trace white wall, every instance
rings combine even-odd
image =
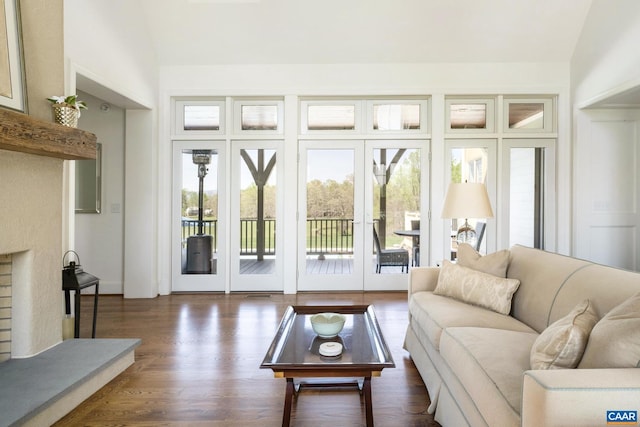
[[[638,270],[640,263],[640,209],[637,197],[639,184],[637,170],[640,165],[638,133],[639,117],[638,110],[620,108],[599,111],[580,108],[588,107],[598,102],[605,104],[608,97],[640,86],[640,3],[636,0],[594,0],[586,21],[571,62],[574,139],[574,217],[572,222],[574,229],[573,254],[579,257],[610,265]]]
[[[105,101],[78,90],[79,99],[85,100],[89,108],[82,112],[79,122],[79,128],[96,134],[98,143],[102,144],[102,210],[99,214],[91,213],[75,213],[75,251],[79,254],[84,270],[100,278],[100,293],[115,294],[123,293],[124,222],[124,160],[125,138],[125,112],[122,108],[109,104],[108,112],[100,108]]]
[[[609,92],[627,88],[628,85],[640,85],[640,54],[638,54],[640,43],[640,3],[636,0],[594,0],[575,50],[571,63],[571,75],[573,98],[574,105],[580,106]]]
[[[340,64],[246,65],[174,67],[164,66],[160,68],[160,96],[167,94],[201,95],[213,92],[229,95],[292,94],[312,95],[361,94],[392,94],[459,93],[546,93],[550,90],[557,91],[568,89],[569,63],[446,63],[442,64]]]
[[[71,92],[76,92],[76,77],[82,77],[83,88],[90,85],[93,94],[120,104],[125,110],[125,128],[124,201],[122,208],[124,223],[124,249],[110,254],[108,259],[103,260],[103,268],[123,262],[123,290],[125,297],[153,297],[157,295],[157,249],[154,238],[136,239],[141,236],[151,236],[155,234],[157,208],[154,183],[157,178],[155,151],[157,140],[155,129],[158,125],[156,109],[158,93],[157,89],[158,69],[154,48],[145,28],[138,2],[123,0],[96,1],[65,0],[64,6],[65,34],[65,55],[67,59],[67,89]],[[115,276],[119,274],[113,271],[113,286],[117,286]],[[106,204],[105,208],[111,211],[111,204]],[[145,211],[144,219],[139,215]]]
[[[154,107],[157,97],[157,67],[155,51],[143,25],[137,2],[128,0],[90,1],[78,0],[64,0],[64,41],[65,55],[75,67],[99,83],[148,107]]]

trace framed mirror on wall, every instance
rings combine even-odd
[[[101,213],[101,167],[102,147],[102,143],[97,143],[96,154],[96,160],[76,160],[75,173],[75,213]]]

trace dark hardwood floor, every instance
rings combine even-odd
[[[274,378],[272,370],[258,369],[286,307],[298,304],[374,304],[379,323],[393,355],[396,368],[383,370],[381,377],[373,377],[372,387],[374,419],[377,426],[438,426],[426,412],[429,402],[427,392],[417,371],[407,352],[402,347],[407,320],[406,292],[373,293],[304,293],[292,295],[262,293],[250,294],[177,294],[150,299],[124,299],[120,296],[100,296],[96,333],[97,338],[142,338],[142,344],[136,351],[136,363],[54,425],[64,426],[281,426],[286,380]],[[302,390],[294,402],[291,421],[293,426],[364,426],[364,406],[356,390]],[[84,296],[82,300],[81,337],[90,337],[92,296]]]

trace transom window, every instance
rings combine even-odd
[[[504,115],[505,121],[503,125],[505,132],[534,133],[546,133],[554,131],[554,103],[553,98],[534,98],[528,99],[505,97],[504,104]]]
[[[335,133],[384,134],[393,133],[397,134],[414,133],[426,133],[428,128],[428,97],[405,97],[407,98],[389,99],[380,98],[344,99],[316,99],[302,100],[300,104],[301,133],[320,133],[333,131]]]
[[[220,107],[216,105],[185,105],[183,109],[183,122],[184,124],[183,129],[188,131],[191,130],[203,130],[216,131],[220,130]]]
[[[307,113],[307,130],[356,130],[356,105],[351,105],[307,105],[306,111]]]
[[[263,134],[276,133],[281,134],[283,131],[284,104],[282,99],[264,99],[262,100],[234,99],[234,131],[237,133],[258,133]]]
[[[375,131],[390,131],[413,130],[417,130],[421,129],[421,104],[409,104],[373,103],[373,118],[372,129]]]
[[[199,134],[219,134],[224,132],[225,101],[216,99],[205,99],[183,100],[179,99],[175,101],[175,110],[174,133],[185,135],[190,134],[194,135]]]
[[[495,100],[490,98],[484,99],[476,99],[448,98],[446,101],[446,132],[493,132],[495,128]]]

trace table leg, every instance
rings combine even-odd
[[[372,427],[374,426],[372,406],[371,385],[371,377],[364,377],[363,389],[363,393],[365,402],[366,418],[366,427]]]
[[[74,299],[75,317],[74,334],[74,338],[79,338],[80,326],[80,290],[75,290]]]
[[[286,378],[287,383],[286,384],[286,390],[284,406],[282,426],[285,427],[289,427],[290,423],[291,410],[292,406],[292,401],[294,393],[294,385],[293,378]]]
[[[92,338],[95,338],[96,328],[97,313],[98,303],[99,289],[99,285],[97,282],[95,286],[94,303],[93,317],[92,332]]]

